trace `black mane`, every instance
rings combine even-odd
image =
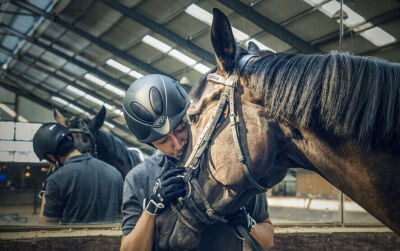
[[[353,56],[346,53],[334,53],[326,55],[304,55],[284,53],[278,53],[262,56],[248,67],[245,74],[249,84],[249,88],[253,96],[265,107],[268,114],[277,119],[283,118],[293,123],[297,126],[311,129],[322,135],[330,135],[338,139],[349,140],[369,149],[377,144],[388,147],[393,146],[399,147],[400,141],[400,64],[392,63],[377,58]]]

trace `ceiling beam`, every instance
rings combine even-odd
[[[107,104],[113,105],[119,108],[121,105],[117,103],[116,104],[113,100],[103,97],[105,96],[101,96],[94,91],[91,90],[83,86],[76,84],[76,82],[68,79],[67,78],[57,74],[56,72],[53,72],[38,65],[30,62],[29,63],[27,59],[24,58],[28,58],[30,60],[34,60],[50,67],[48,64],[39,58],[34,58],[34,56],[29,54],[30,53],[26,53],[22,55],[16,55],[9,51],[5,48],[0,45],[0,51],[2,51],[6,53],[12,57],[16,60],[18,60],[29,67],[33,68],[38,71],[42,72],[66,84],[67,85],[75,87],[96,98],[103,101],[106,101]],[[79,99],[82,98],[81,96]]]
[[[262,15],[249,6],[239,1],[235,0],[218,0],[218,2],[222,3],[234,11],[252,22],[258,26],[284,41],[300,52],[305,53],[319,53],[322,51],[315,46],[303,40],[283,27],[273,21]]]
[[[115,85],[124,90],[125,90],[130,86],[109,75],[81,61],[62,52],[54,48],[49,46],[46,44],[26,35],[15,30],[8,26],[3,24],[0,28],[4,30],[20,37],[20,38],[24,39],[29,42],[62,58],[67,61],[72,63],[91,73],[96,75],[106,81]]]
[[[114,55],[119,57],[129,62],[139,68],[149,73],[154,74],[161,74],[168,75],[168,74],[157,69],[151,66],[151,65],[136,58],[108,43],[73,25],[61,19],[60,17],[51,15],[51,14],[41,9],[26,2],[16,1],[11,2],[17,6],[25,9],[35,14],[40,15],[53,22],[68,30],[69,30],[86,39],[92,43],[107,51],[108,51]]]
[[[97,111],[92,110],[92,109],[85,106],[77,103],[73,100],[66,96],[61,93],[55,92],[51,90],[42,87],[23,76],[19,73],[11,69],[11,70],[7,71],[7,75],[6,76],[21,80],[24,83],[26,83],[30,85],[35,86],[35,88],[39,89],[53,96],[58,96],[68,102],[78,107],[83,110],[88,111],[92,113],[92,115],[97,113]],[[137,142],[131,142],[130,144],[135,147],[137,147],[143,151],[147,153],[151,151],[150,150],[148,146],[138,142],[135,140]],[[113,125],[120,130],[130,135],[131,133],[127,128],[113,121],[112,120]],[[18,85],[21,87],[22,89],[22,85]]]
[[[125,5],[121,4],[114,0],[99,0],[108,6],[118,11],[127,17],[145,26],[151,30],[163,36],[172,41],[181,47],[188,49],[194,54],[204,60],[214,65],[216,64],[214,55],[206,50],[196,45],[189,40],[181,37],[180,36],[164,26],[155,22],[136,11],[125,6]]]
[[[397,42],[380,47],[372,49],[373,50],[366,51],[361,53],[360,55],[365,56],[370,56],[374,54],[390,50],[394,49],[398,47],[400,47],[400,41],[397,41]]]
[[[24,89],[21,89],[13,86],[8,79],[0,79],[0,86],[14,93],[32,101],[48,109],[52,110],[56,105],[43,99],[41,99],[29,92]],[[58,106],[62,112],[69,116],[73,115],[71,113],[61,106]]]

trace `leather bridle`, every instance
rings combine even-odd
[[[97,158],[98,153],[97,148],[97,144],[95,135],[91,132],[88,126],[85,122],[81,121],[78,122],[78,127],[76,128],[68,128],[71,133],[80,133],[85,135],[88,136],[92,144],[91,155],[92,153],[93,157]]]
[[[188,194],[183,199],[184,204],[189,208],[200,221],[208,225],[218,222],[227,223],[227,221],[223,216],[217,215],[206,198],[206,196],[197,179],[200,168],[200,162],[210,143],[213,135],[222,116],[227,106],[229,107],[229,116],[233,139],[237,155],[245,175],[247,179],[254,188],[260,192],[264,192],[267,190],[258,183],[250,173],[245,156],[240,144],[240,137],[238,125],[240,118],[237,113],[235,106],[235,96],[239,80],[239,76],[251,58],[256,57],[253,55],[245,55],[239,60],[238,64],[239,74],[231,74],[228,78],[212,73],[207,74],[207,80],[219,84],[225,85],[225,89],[221,95],[214,112],[199,137],[188,159],[185,164],[186,172],[183,178],[188,185]],[[196,233],[200,232],[200,230],[188,222],[178,210],[175,205],[171,203],[171,209],[176,214],[183,224]],[[243,228],[237,230],[255,250],[260,250],[261,246],[257,243],[250,243],[256,240]],[[204,213],[197,205],[192,196],[193,189],[197,192],[203,203],[206,209]]]

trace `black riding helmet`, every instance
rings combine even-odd
[[[150,143],[164,136],[176,127],[182,120],[190,103],[188,96],[184,89],[180,86],[178,82],[169,77],[158,74],[151,74],[136,80],[128,89],[123,100],[123,111],[126,122],[130,130],[139,141],[145,143]]]
[[[55,156],[63,156],[71,152],[74,148],[73,139],[71,134],[69,130],[65,127],[57,123],[49,122],[51,123],[45,123],[38,129],[33,138],[33,148],[36,155],[40,160],[46,159],[49,160],[46,156],[46,154],[51,154]]]

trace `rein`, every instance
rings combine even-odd
[[[223,113],[227,106],[229,107],[229,113],[230,123],[235,149],[245,175],[247,179],[254,188],[260,192],[264,192],[266,189],[258,183],[250,173],[245,156],[240,144],[240,138],[238,124],[241,117],[237,115],[235,105],[235,96],[237,88],[239,82],[239,78],[235,81],[232,75],[227,79],[224,77],[213,73],[207,74],[207,80],[211,81],[217,84],[221,84],[225,85],[225,89],[222,94],[214,112],[199,137],[190,156],[185,164],[186,172],[183,178],[188,185],[189,191],[187,195],[183,199],[184,204],[191,209],[195,216],[202,222],[208,225],[218,222],[226,223],[228,222],[223,216],[217,215],[206,198],[206,196],[197,179],[201,160],[204,154],[208,148],[219,121]],[[249,233],[242,225],[235,230],[240,233],[245,240],[249,243],[253,250],[263,250],[261,246]],[[191,230],[197,233],[201,231],[195,227],[184,218],[171,202],[172,211],[177,214],[179,219]],[[206,209],[205,214],[196,204],[191,195],[193,188],[197,191]],[[238,61],[239,76],[251,58],[256,57],[253,55],[245,55]]]

